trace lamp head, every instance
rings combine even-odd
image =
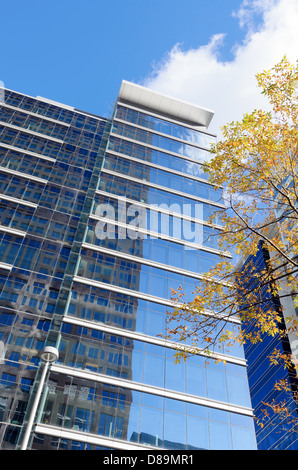
[[[40,357],[42,360],[42,361],[51,363],[55,362],[59,358],[59,354],[58,350],[55,347],[47,346],[41,351]]]

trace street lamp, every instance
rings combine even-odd
[[[32,430],[33,425],[43,388],[47,371],[48,371],[49,365],[54,362],[59,358],[59,354],[57,349],[50,346],[46,346],[42,351],[40,355],[41,360],[45,363],[43,369],[42,373],[36,394],[30,413],[26,429],[24,435],[20,450],[26,450]]]

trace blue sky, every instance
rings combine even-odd
[[[240,6],[241,0],[209,0],[208,2],[199,0],[158,0],[115,0],[111,2],[99,0],[53,0],[49,1],[31,0],[12,0],[1,3],[1,79],[7,87],[35,96],[40,95],[82,108],[96,113],[107,112],[111,102],[116,97],[122,79],[139,82],[151,73],[153,64],[161,60],[165,53],[177,43],[181,43],[185,50],[197,47],[208,42],[211,35],[222,30],[228,31],[226,48],[223,52],[229,56],[229,46],[243,34],[231,12]]]
[[[157,90],[213,109],[217,103],[220,114],[225,105],[215,101],[214,90],[221,86],[223,69],[226,77],[228,65],[237,66],[239,52],[247,51],[249,42],[262,31],[268,15],[284,3],[291,3],[293,23],[297,12],[295,6],[296,0],[187,0],[117,0],[110,2],[99,0],[53,0],[49,1],[31,0],[12,0],[1,3],[1,46],[0,79],[6,87],[34,96],[40,95],[97,114],[106,116],[110,113],[112,104],[116,97],[123,79],[146,85]],[[166,73],[171,73],[170,85]],[[286,22],[282,28],[289,29]],[[226,95],[229,90],[220,91]],[[181,59],[184,66],[179,66]],[[241,69],[241,60],[238,65]]]

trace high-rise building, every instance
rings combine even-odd
[[[264,275],[257,277],[258,273],[268,271],[270,266],[270,251],[265,241],[260,241],[257,253],[242,260],[239,267],[249,280],[249,287],[254,289],[263,312],[274,310],[280,314],[279,332],[273,336],[263,333],[260,342],[247,342],[244,347],[247,364],[248,378],[252,404],[254,410],[257,445],[259,450],[298,450],[298,439],[297,424],[298,414],[296,400],[298,385],[297,372],[293,363],[287,368],[282,360],[274,363],[269,359],[277,352],[281,355],[292,355],[297,352],[297,336],[292,334],[285,334],[287,329],[286,322],[290,316],[296,316],[292,295],[285,295],[287,291],[286,283],[282,286],[283,279],[279,280],[280,284],[271,285],[270,290],[264,281]],[[253,321],[246,328],[248,333],[256,333],[256,327]],[[275,386],[280,383],[286,383],[287,387]],[[276,405],[277,412],[273,411],[272,405]]]
[[[106,119],[39,97],[33,98],[7,89],[0,108],[0,250],[1,307],[0,444],[1,449],[19,449],[22,444],[43,365],[39,355],[46,345],[59,349],[59,359],[50,366],[27,448],[56,450],[105,449],[256,449],[255,436],[243,348],[235,346],[234,351],[217,351],[206,361],[202,350],[178,365],[173,362],[175,344],[158,335],[164,333],[166,312],[172,309],[171,290],[182,286],[186,297],[190,300],[201,277],[219,258],[215,235],[220,228],[208,226],[207,217],[222,207],[221,190],[213,188],[202,168],[202,162],[208,158],[210,144],[216,137],[207,132],[213,113],[200,107],[168,97],[125,81],[121,85],[113,117]],[[226,359],[218,363],[217,356]]]

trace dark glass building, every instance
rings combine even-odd
[[[286,369],[283,363],[273,364],[270,360],[270,356],[276,351],[283,355],[293,354],[295,344],[291,337],[284,334],[286,327],[285,323],[287,315],[295,315],[294,306],[291,296],[285,297],[285,288],[282,292],[283,296],[282,300],[278,295],[273,295],[267,286],[262,287],[254,274],[249,287],[258,289],[259,299],[262,303],[262,311],[271,310],[278,311],[282,319],[279,325],[280,334],[273,336],[263,334],[260,342],[254,344],[249,342],[244,345],[251,399],[256,419],[255,424],[257,444],[259,450],[298,450],[298,443],[297,420],[298,419],[296,402],[294,398],[298,390],[297,374],[294,366]],[[256,273],[266,270],[270,261],[270,254],[268,248],[264,242],[260,241],[258,252],[253,256],[248,257],[243,264],[242,270],[247,273],[251,272]],[[285,404],[288,413],[274,413],[268,404],[274,404],[280,405]],[[279,381],[286,381],[289,390],[274,387]],[[253,322],[247,332],[255,332]],[[278,288],[281,286],[273,286]]]
[[[209,215],[222,207],[221,191],[211,187],[201,163],[208,158],[210,144],[215,138],[207,129],[213,113],[197,106],[167,97],[128,82],[123,81],[112,118],[106,119],[39,97],[33,98],[7,89],[0,107],[0,335],[1,366],[0,383],[0,445],[2,449],[20,449],[43,365],[39,355],[46,345],[59,349],[59,359],[50,366],[28,447],[35,450],[151,449],[256,449],[253,416],[248,389],[246,365],[242,348],[234,348],[233,354],[222,351],[209,358],[207,367],[202,351],[176,366],[173,360],[176,345],[157,336],[164,332],[166,311],[172,309],[171,288],[183,287],[187,300],[191,297],[204,272],[217,261],[219,254],[213,235],[221,226],[211,228],[206,222]],[[226,362],[215,362],[219,354]]]

